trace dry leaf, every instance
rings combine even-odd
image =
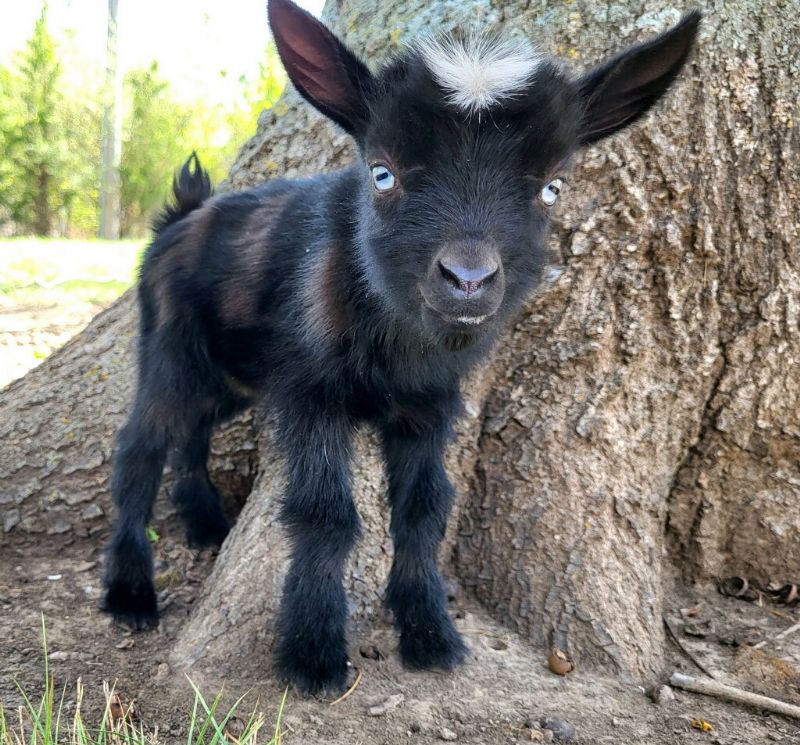
[[[552,647],[548,655],[548,666],[551,671],[559,675],[565,675],[574,670],[575,666],[574,662],[569,653],[557,647]]]
[[[707,721],[703,719],[692,719],[690,724],[692,728],[700,730],[707,733],[713,732],[714,728],[712,724]]]
[[[132,717],[134,716],[135,710],[133,703],[125,704],[117,693],[112,693],[109,699],[109,712],[113,723],[123,720],[131,721]]]

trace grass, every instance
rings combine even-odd
[[[17,687],[24,703],[12,716],[0,705],[0,745],[161,745],[167,741],[160,738],[157,727],[147,728],[137,721],[135,702],[124,702],[106,682],[103,687],[105,702],[101,719],[97,727],[92,727],[85,721],[82,709],[85,691],[80,679],[76,683],[76,696],[73,711],[65,712],[66,685],[57,700],[55,681],[49,668],[45,622],[42,618],[42,639],[44,650],[44,691],[38,703],[17,683]],[[274,729],[266,730],[266,717],[255,707],[243,724],[236,716],[245,698],[241,697],[230,707],[221,707],[223,691],[219,692],[209,704],[197,686],[189,679],[194,696],[191,712],[187,712],[187,745],[281,745],[284,733],[280,727],[288,689],[284,693],[277,714]]]
[[[135,281],[136,272],[145,243],[143,240],[131,241],[70,240],[25,238],[0,240],[0,300],[5,307],[50,305],[54,303],[85,302],[101,305],[109,304]]]

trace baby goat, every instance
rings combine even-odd
[[[549,212],[561,191],[563,170],[575,151],[614,133],[641,117],[667,90],[688,57],[701,16],[695,11],[662,36],[631,48],[577,79],[522,39],[485,35],[441,36],[420,40],[375,74],[318,21],[288,0],[269,0],[269,18],[277,48],[291,80],[305,99],[355,138],[359,155],[346,170],[301,180],[279,180],[246,191],[211,197],[210,182],[194,157],[175,178],[175,203],[164,210],[141,270],[138,391],[130,418],[119,433],[112,488],[119,515],[107,555],[104,610],[139,629],[158,622],[152,562],[145,529],[169,452],[177,478],[172,495],[195,547],[221,543],[229,529],[206,469],[210,435],[216,424],[263,397],[276,415],[277,437],[286,454],[287,484],[281,514],[293,548],[279,616],[276,661],[279,674],[307,693],[342,688],[347,678],[345,563],[361,529],[350,486],[351,445],[356,424],[369,421],[380,434],[387,473],[394,557],[385,598],[399,633],[399,653],[408,666],[453,668],[467,651],[447,612],[437,556],[453,494],[443,463],[443,452],[460,409],[459,382],[467,371],[482,360],[542,277]]]

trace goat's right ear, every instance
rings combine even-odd
[[[290,0],[269,0],[268,7],[269,21],[278,52],[290,79],[300,94],[325,115],[341,126],[350,134],[358,136],[363,130],[367,120],[366,94],[372,84],[373,78],[367,67],[322,23]]]

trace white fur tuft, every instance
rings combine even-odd
[[[416,47],[436,80],[447,92],[448,102],[472,114],[488,108],[502,99],[512,97],[529,83],[543,58],[526,39],[504,38],[485,35],[471,34],[462,39],[449,36],[428,38],[417,43]]]

